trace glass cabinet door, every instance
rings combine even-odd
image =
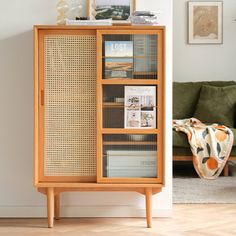
[[[163,107],[162,82],[163,59],[162,44],[163,35],[161,30],[135,30],[131,31],[125,30],[100,30],[97,34],[97,46],[98,50],[97,61],[97,107],[98,111],[97,120],[98,135],[97,138],[98,150],[97,163],[98,167],[97,180],[102,183],[162,183],[162,167],[163,163],[162,150]]]

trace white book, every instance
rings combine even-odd
[[[157,157],[155,156],[107,156],[107,165],[108,169],[110,167],[141,167],[139,168],[146,167],[156,167],[157,165]]]
[[[112,21],[111,19],[97,20],[71,20],[67,19],[66,21],[66,25],[109,25],[107,26],[112,25]]]

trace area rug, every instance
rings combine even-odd
[[[176,203],[236,203],[236,176],[232,177],[220,177],[215,180],[205,180],[198,178],[173,178],[173,202]]]

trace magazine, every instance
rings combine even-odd
[[[133,42],[131,41],[105,41],[105,77],[106,79],[117,78],[132,78],[133,66]]]
[[[156,86],[125,86],[125,107],[124,118],[125,128],[138,128],[145,129],[156,128]]]

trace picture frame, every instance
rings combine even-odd
[[[223,44],[223,1],[189,1],[188,4],[188,44]]]
[[[128,19],[131,14],[135,11],[136,7],[136,0],[89,0],[89,19],[92,20],[107,19],[112,18],[112,22],[115,23],[127,23],[131,22]]]

